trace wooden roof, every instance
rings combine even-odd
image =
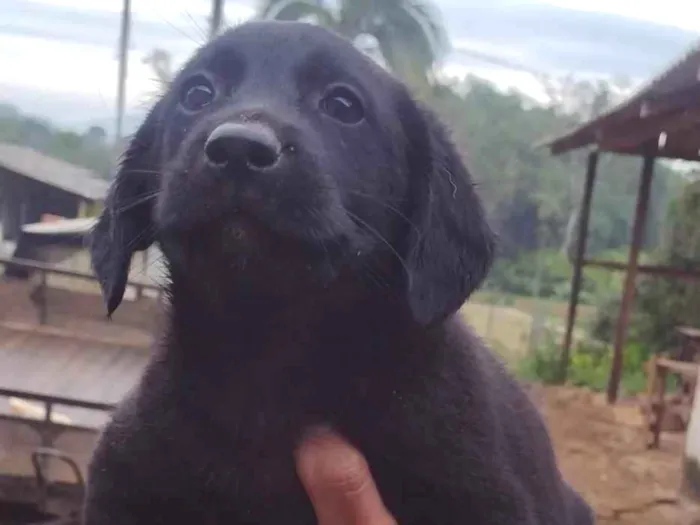
[[[643,155],[658,146],[657,157],[700,161],[700,42],[679,60],[661,74],[657,76],[627,100],[608,112],[562,135],[544,140],[541,144],[548,146],[554,155],[588,146],[597,146],[600,150],[624,154]]]
[[[0,143],[0,167],[17,174],[54,187],[83,198],[96,201],[104,200],[110,183],[101,178],[93,171],[43,154],[33,149],[13,144]]]

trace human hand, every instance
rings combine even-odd
[[[319,525],[396,525],[396,521],[390,514],[383,503],[366,461],[362,454],[338,435],[326,430],[318,430],[306,438],[297,450],[296,461],[298,475],[309,496],[315,511]]]

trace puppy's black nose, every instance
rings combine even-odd
[[[205,144],[204,149],[207,160],[212,164],[219,167],[245,162],[252,170],[263,170],[272,166],[277,162],[281,152],[281,145],[273,130],[263,124],[255,122],[247,123],[225,123],[220,125],[212,131]]]

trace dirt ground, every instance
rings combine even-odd
[[[663,433],[660,450],[651,451],[646,449],[646,440],[641,413],[636,402],[632,400],[621,401],[614,408],[607,405],[603,396],[586,390],[567,387],[552,387],[532,386],[532,395],[543,413],[549,427],[561,468],[565,477],[595,509],[598,524],[633,525],[700,525],[700,511],[679,495],[683,441],[683,435],[678,433]]]

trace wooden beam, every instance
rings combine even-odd
[[[659,265],[637,265],[637,273],[639,274],[663,277],[684,279],[691,280],[700,280],[700,270],[689,270]],[[616,261],[605,261],[590,259],[583,260],[583,267],[594,267],[618,271],[625,271],[628,264]]]
[[[667,113],[679,110],[696,109],[700,108],[700,82],[696,82],[684,88],[647,95],[640,105],[640,117],[645,118],[662,113]]]
[[[690,86],[680,89],[654,94],[649,94],[643,97],[636,97],[620,106],[614,111],[584,124],[558,137],[548,137],[539,141],[537,147],[547,146],[552,154],[556,155],[591,144],[598,143],[601,150],[610,151],[615,151],[612,146],[604,147],[598,141],[598,135],[602,133],[606,137],[611,140],[624,133],[623,129],[628,129],[635,134],[640,126],[646,126],[645,122],[650,122],[654,119],[664,120],[666,115],[673,113],[678,114],[688,111],[700,110],[700,83],[695,83]],[[677,157],[669,155],[663,155],[669,158],[681,158],[685,160],[697,160],[699,155],[695,154]],[[630,154],[642,155],[642,151],[635,151]]]
[[[0,266],[7,266],[12,265],[30,270],[86,280],[91,281],[98,281],[94,274],[72,270],[48,263],[19,258],[8,258],[0,257]],[[126,285],[138,288],[142,288],[155,291],[160,291],[161,287],[151,283],[128,280]]]
[[[671,372],[680,374],[688,378],[693,379],[698,376],[699,364],[694,362],[684,362],[662,357],[656,358],[656,366],[671,371]]]
[[[700,161],[700,152],[694,148],[690,149],[675,146],[672,141],[667,140],[667,144],[663,150],[658,151],[657,155],[657,159],[683,160],[692,161]],[[621,155],[638,157],[643,155],[647,145],[640,147],[631,149],[627,149],[612,147],[599,147],[600,151]],[[697,132],[698,137],[700,140],[700,132]]]
[[[5,397],[14,397],[27,400],[61,405],[99,411],[111,411],[115,408],[115,404],[104,403],[65,397],[48,395],[36,392],[10,389],[0,387],[0,396]]]
[[[587,242],[591,203],[599,156],[598,150],[589,153],[587,166],[586,177],[581,202],[574,263],[569,300],[566,329],[559,368],[559,380],[563,383],[567,379],[571,345],[581,286],[583,265]]]
[[[614,404],[617,399],[623,361],[623,351],[631,309],[633,304],[640,248],[643,242],[655,159],[655,149],[653,153],[648,153],[644,158],[635,212],[625,280],[619,314],[615,332],[613,355],[607,391],[607,398],[609,403]]]
[[[646,118],[629,121],[623,125],[604,130],[598,144],[603,150],[628,150],[642,147],[650,142],[657,141],[661,133],[671,134],[700,125],[700,109],[684,110],[669,113],[659,114]],[[659,149],[663,151],[664,147]]]
[[[578,129],[573,131],[569,134],[558,138],[548,143],[548,146],[552,155],[557,155],[595,143],[595,128],[588,128],[586,129]]]

